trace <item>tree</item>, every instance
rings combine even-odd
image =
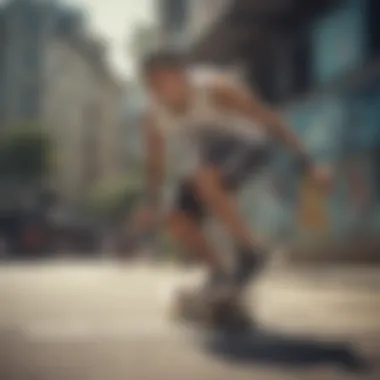
[[[142,189],[142,181],[139,175],[129,175],[128,177],[121,180],[110,183],[101,184],[97,186],[90,192],[87,203],[87,207],[93,215],[107,223],[118,223],[127,217],[133,210],[141,195]]]

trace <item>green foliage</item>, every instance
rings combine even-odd
[[[21,182],[33,181],[42,179],[50,170],[50,166],[51,142],[50,137],[46,131],[39,127],[31,126],[21,126],[19,127],[11,127],[4,130],[0,136],[0,175],[6,179],[15,179]]]
[[[130,176],[125,179],[112,183],[106,183],[95,187],[88,196],[87,206],[91,213],[107,222],[113,223],[122,220],[129,214],[130,214],[141,196],[142,190],[142,183],[141,179],[135,176]]]

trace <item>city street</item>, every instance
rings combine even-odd
[[[249,298],[261,327],[252,336],[232,337],[202,334],[179,325],[170,318],[170,301],[176,286],[190,284],[197,280],[198,272],[184,272],[169,266],[154,267],[146,265],[124,267],[111,263],[50,263],[37,265],[14,264],[0,268],[0,380],[125,380],[154,379],[177,380],[249,379],[265,380],[316,379],[380,379],[380,337],[380,269],[346,267],[312,270],[287,270],[275,267],[265,275]]]

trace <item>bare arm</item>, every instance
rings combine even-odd
[[[285,144],[296,153],[301,156],[307,158],[307,153],[305,147],[297,137],[286,124],[282,118],[268,106],[264,105],[262,101],[247,91],[227,86],[217,85],[212,89],[215,100],[220,106],[229,108],[238,112],[255,121],[259,122],[267,129],[270,134]]]
[[[159,201],[161,188],[164,178],[164,142],[162,137],[154,122],[153,118],[149,114],[144,121],[144,134],[146,157],[146,195],[149,206],[156,207]]]

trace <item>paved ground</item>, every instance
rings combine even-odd
[[[250,297],[250,304],[255,306],[262,329],[252,336],[230,337],[200,335],[175,324],[169,317],[171,293],[178,284],[196,281],[197,274],[166,268],[154,269],[146,267],[122,268],[109,264],[49,264],[31,266],[21,265],[0,268],[0,380],[120,380],[159,379],[172,380],[255,379],[259,380],[322,379],[380,379],[380,368],[377,364],[380,358],[380,269],[358,269],[342,268],[314,271],[301,270],[291,272],[275,268],[264,277]],[[368,361],[371,368],[361,372],[356,370]]]

